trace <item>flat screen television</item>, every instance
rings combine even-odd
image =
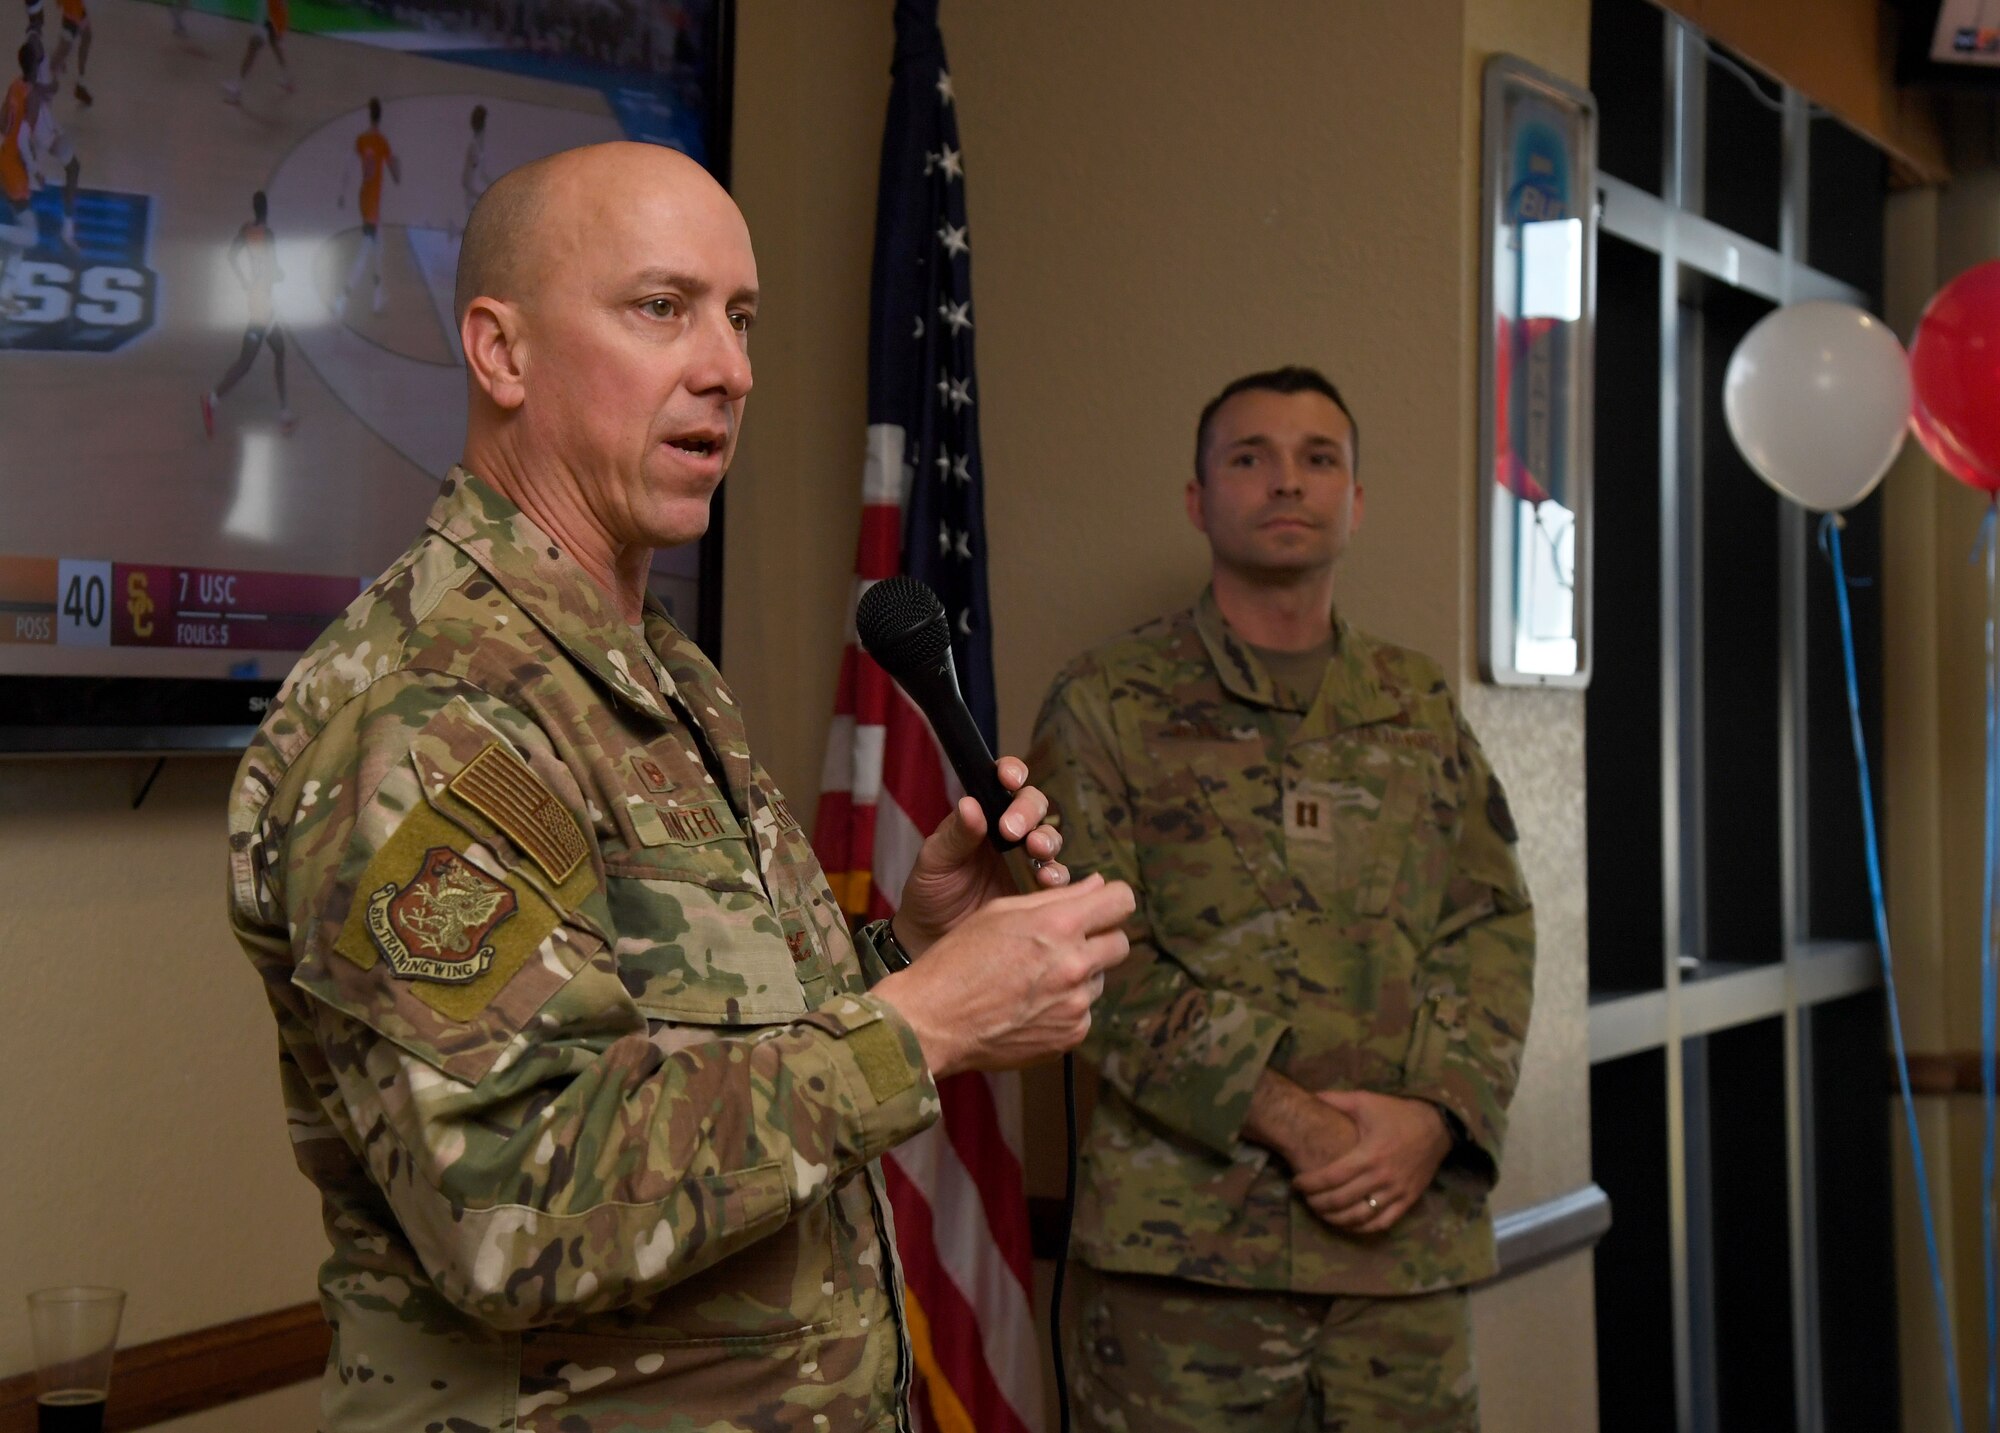
[[[0,305],[0,753],[220,751],[244,745],[295,658],[415,536],[463,439],[465,379],[451,304],[458,241],[472,197],[490,179],[527,160],[574,145],[622,137],[674,145],[728,181],[732,0],[86,0],[92,42],[83,74],[80,44],[63,56],[62,6],[48,0],[43,47],[64,64],[51,114],[69,143],[37,145],[45,181],[30,199],[33,226]],[[700,548],[662,555],[653,586],[712,651],[718,626],[720,522]],[[271,241],[236,242],[261,191]],[[285,349],[285,396],[279,403],[274,335]],[[363,200],[367,169],[382,169],[373,206]],[[71,151],[79,166],[72,200],[62,162]]]
[[[1905,0],[1901,7],[1896,79],[1899,84],[1950,88],[2000,85],[2000,0]]]

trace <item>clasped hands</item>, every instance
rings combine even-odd
[[[1427,1101],[1366,1091],[1334,1089],[1317,1093],[1316,1099],[1349,1121],[1353,1139],[1344,1152],[1302,1167],[1295,1164],[1294,1188],[1321,1219],[1348,1234],[1375,1235],[1388,1231],[1406,1214],[1434,1179],[1453,1142],[1440,1109]]]
[[[1245,1137],[1278,1153],[1294,1170],[1293,1188],[1325,1223],[1350,1235],[1375,1235],[1387,1231],[1416,1203],[1453,1147],[1442,1110],[1428,1101],[1367,1091],[1334,1089],[1313,1093],[1268,1068],[1258,1079],[1244,1131]]]

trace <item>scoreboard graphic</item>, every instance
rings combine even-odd
[[[265,572],[248,572],[86,559],[0,556],[0,643],[55,645],[65,647],[137,647],[294,652],[304,649],[341,614],[366,585],[362,579]]]
[[[0,318],[0,349],[110,353],[154,326],[157,276],[149,266],[152,197],[84,188],[76,198],[77,243],[72,247],[61,242],[62,203],[59,189],[49,185],[36,194],[30,207],[37,226],[38,242],[21,261],[13,292],[19,306],[11,318]]]

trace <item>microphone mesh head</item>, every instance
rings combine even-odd
[[[866,651],[891,675],[898,678],[940,658],[950,647],[949,626],[943,606],[936,594],[919,579],[899,575],[876,583],[862,596],[856,611],[857,634]]]

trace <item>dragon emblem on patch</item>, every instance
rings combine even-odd
[[[515,913],[518,904],[512,889],[447,846],[429,847],[414,875],[401,886],[391,883],[378,888],[368,898],[367,928],[375,945],[398,978],[461,984],[477,979],[491,966],[496,950],[489,940],[494,930]]]

